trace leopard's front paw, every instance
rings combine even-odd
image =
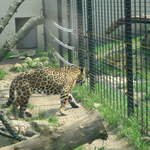
[[[26,111],[26,113],[25,111],[26,117],[32,117],[32,114],[30,112]]]
[[[78,103],[70,102],[71,107],[73,108],[77,108],[81,107]]]
[[[60,113],[62,116],[66,116],[66,114],[64,108],[60,108]]]
[[[20,112],[19,115],[20,118],[24,118],[33,117],[31,116],[33,115],[28,112]]]

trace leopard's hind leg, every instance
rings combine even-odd
[[[26,85],[22,85],[17,91],[17,94],[16,103],[19,104],[20,108],[19,109],[19,117],[22,118],[28,117],[29,115],[29,113],[27,117],[27,115],[26,111],[28,102],[30,97],[32,93],[30,88],[28,84],[24,84]]]
[[[67,115],[64,113],[66,105],[69,99],[69,92],[67,90],[63,90],[60,95],[61,102],[60,111],[61,116],[62,115]]]

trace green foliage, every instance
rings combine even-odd
[[[0,80],[3,80],[8,74],[8,72],[2,69],[0,69]]]
[[[19,56],[21,56],[28,57],[28,53],[26,52],[22,52],[22,54],[21,52]]]
[[[144,96],[144,100],[146,101],[150,101],[150,91],[148,94],[147,92]]]
[[[83,148],[81,146],[74,149],[75,150],[83,150]]]
[[[11,71],[18,72],[24,72],[28,70],[28,66],[25,64],[20,65],[22,64],[15,64],[11,69]]]
[[[7,54],[4,58],[4,60],[10,59],[12,56],[18,56],[18,53],[16,52],[12,52],[12,51],[8,53]]]
[[[36,54],[35,53],[36,57],[41,57],[49,55],[47,54],[49,53],[45,51],[40,49],[37,49],[35,50]]]
[[[99,150],[105,150],[105,148],[103,147],[101,148],[97,149]]]
[[[48,117],[48,121],[51,126],[56,126],[54,127],[58,126],[58,120],[57,116],[53,115],[51,115]]]
[[[148,148],[145,144],[141,139],[142,135],[140,131],[139,123],[133,118],[129,118],[131,119],[123,120],[123,125],[120,131],[120,134],[123,136],[127,137],[129,141],[129,142],[134,143],[136,147],[140,150],[146,150]]]
[[[150,87],[150,82],[144,83],[147,81],[141,81],[143,82],[138,82],[134,84],[134,88],[136,92],[146,92],[148,87]]]
[[[26,58],[22,64],[15,64],[11,69],[12,71],[17,72],[24,72],[31,69],[35,69],[38,68],[51,66],[51,64],[49,64],[49,58],[44,56],[42,57],[41,57],[33,59],[29,57]]]

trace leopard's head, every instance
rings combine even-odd
[[[85,81],[86,77],[85,68],[80,68],[80,72],[76,81],[76,83],[82,85]]]

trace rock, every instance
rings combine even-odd
[[[29,62],[32,61],[32,58],[28,57],[25,59],[25,62]]]
[[[24,56],[19,56],[19,60],[20,58],[21,60],[27,58]]]
[[[32,61],[40,61],[40,58],[36,58]]]
[[[9,60],[10,59],[18,58],[18,55],[12,55],[14,56],[9,56]]]
[[[14,68],[21,68],[23,66],[20,64],[16,63],[14,66]]]

